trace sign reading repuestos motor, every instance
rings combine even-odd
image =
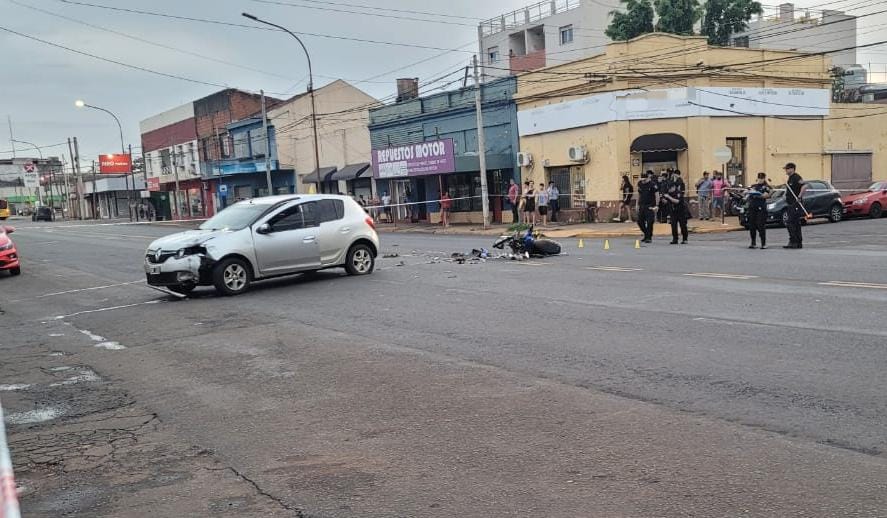
[[[99,170],[101,174],[115,174],[130,173],[132,169],[132,164],[130,155],[126,154],[104,154],[99,156],[99,162],[100,166]]]
[[[392,147],[385,149],[373,150],[372,159],[374,178],[381,179],[411,177],[450,173],[455,171],[454,141],[450,139],[443,139],[402,146]]]

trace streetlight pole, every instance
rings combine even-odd
[[[75,106],[79,108],[91,108],[109,114],[115,121],[118,125],[121,149],[121,154],[126,155],[126,151],[121,123],[118,117],[114,113],[109,110],[89,104],[81,100],[75,100]],[[129,176],[125,176],[127,195],[127,199],[129,207],[129,217],[130,221],[133,221],[131,191],[129,185]],[[130,175],[132,172],[132,164],[130,167]],[[132,160],[130,155],[130,161]]]
[[[9,142],[14,143],[26,144],[33,147],[38,153],[41,161],[45,160],[44,159],[41,149],[36,144],[26,141],[19,140],[11,138]],[[38,182],[36,190],[38,202],[41,204],[43,203],[41,194],[40,189],[40,173],[38,168]],[[50,197],[51,195],[51,188],[50,190]]]
[[[318,188],[321,184],[318,134],[317,121],[317,114],[314,90],[312,62],[306,46],[296,34],[284,27],[261,19],[253,15],[243,12],[242,16],[257,22],[274,27],[289,34],[298,41],[306,56],[309,74],[308,91],[310,96],[314,151],[317,180]]]

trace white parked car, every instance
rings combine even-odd
[[[223,210],[200,226],[198,230],[176,233],[154,241],[147,248],[144,265],[149,285],[163,287],[185,295],[201,285],[212,285],[222,295],[236,295],[248,291],[252,281],[343,266],[350,275],[365,275],[372,272],[379,249],[379,238],[372,220],[358,203],[349,197],[328,195],[286,195],[260,198],[239,202]]]

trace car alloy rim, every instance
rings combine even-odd
[[[842,217],[843,212],[843,208],[835,207],[833,207],[832,212],[832,216],[835,221],[840,220]]]
[[[231,264],[224,270],[224,284],[230,289],[234,291],[240,291],[244,286],[246,282],[246,272],[244,268],[237,264]]]
[[[361,273],[364,273],[368,271],[371,263],[371,259],[370,255],[368,251],[364,249],[359,249],[355,251],[352,262],[356,270]]]

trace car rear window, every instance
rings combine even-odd
[[[344,217],[344,203],[340,200],[324,199],[319,201],[320,221],[321,223],[339,220]]]

